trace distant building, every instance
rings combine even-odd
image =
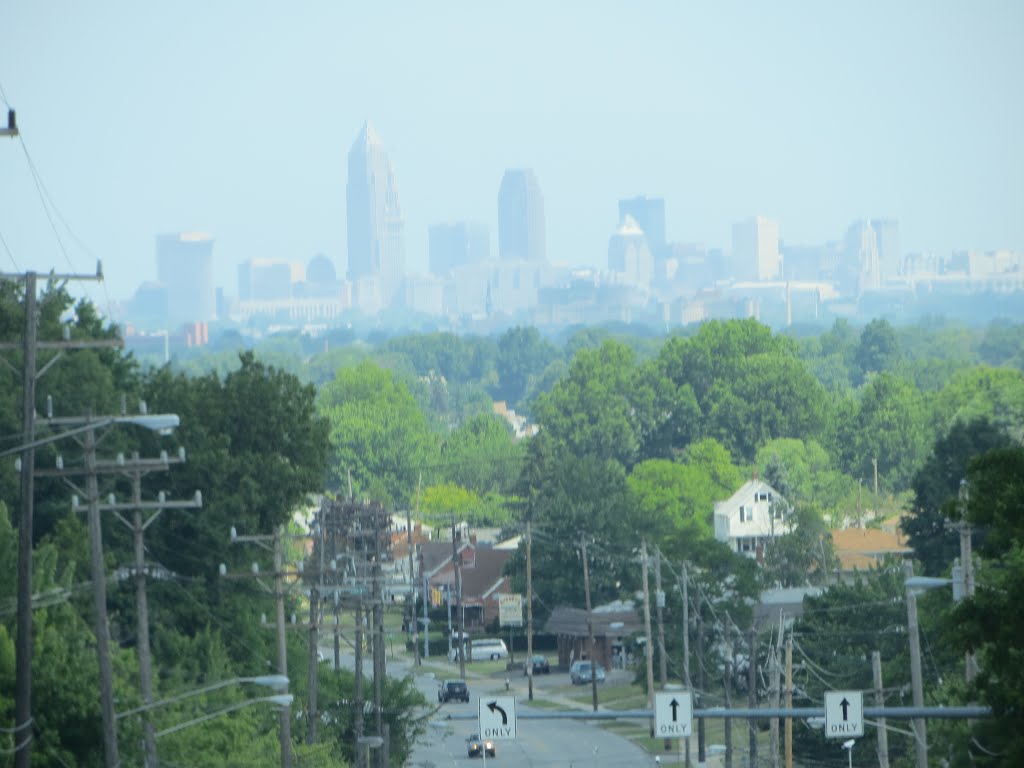
[[[373,306],[389,304],[396,293],[405,272],[404,225],[394,173],[383,143],[368,121],[358,135],[348,155],[347,214],[348,277],[357,284],[368,278],[379,281],[380,295],[374,295]]]
[[[455,269],[463,265],[483,263],[490,259],[489,233],[485,224],[474,222],[459,222],[437,224],[429,228],[429,263],[431,273],[440,277],[446,277]]]
[[[876,218],[869,221],[875,233],[879,259],[880,277],[882,282],[898,277],[903,273],[902,264],[903,258],[900,248],[899,225],[897,220]]]
[[[286,261],[267,259],[249,259],[238,266],[238,297],[240,301],[262,301],[285,300],[293,297],[293,284],[303,281],[302,266]]]
[[[844,242],[843,265],[840,275],[841,283],[845,293],[854,290],[859,294],[866,291],[877,290],[881,284],[881,262],[878,244],[878,237],[870,220],[859,220],[852,223],[848,229]]]
[[[654,275],[654,259],[643,231],[633,217],[626,213],[619,228],[610,238],[608,249],[608,269],[618,274],[625,283],[634,285],[649,286]]]
[[[157,277],[166,289],[167,323],[172,326],[193,322],[205,322],[216,318],[216,298],[213,274],[213,248],[214,240],[209,234],[188,232],[158,235],[156,241]]]
[[[660,258],[666,245],[665,205],[663,198],[641,196],[618,200],[619,221],[623,221],[627,215],[633,218],[646,237],[647,243],[651,251],[656,257]]]
[[[788,533],[787,504],[778,492],[767,483],[758,479],[747,480],[728,500],[716,502],[714,506],[714,521],[715,539],[727,544],[733,551],[755,559],[759,562],[763,561],[766,547],[770,540]]]
[[[779,237],[778,224],[762,216],[756,216],[734,224],[732,230],[732,249],[734,273],[732,277],[739,280],[775,280],[781,273],[781,259],[779,249]]]
[[[338,278],[334,264],[328,257],[322,254],[317,254],[309,262],[305,271],[305,279],[302,283],[293,286],[293,297],[307,299],[338,299],[344,294],[344,287]]]
[[[500,185],[498,198],[499,258],[504,261],[546,262],[546,229],[543,197],[535,173],[530,169],[510,169],[505,172]]]

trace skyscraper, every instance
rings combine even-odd
[[[508,169],[502,178],[498,198],[499,256],[500,260],[520,260],[540,262],[546,261],[544,204],[542,194],[534,172],[530,169]]]
[[[443,277],[449,275],[455,268],[468,264],[477,264],[490,259],[489,234],[485,225],[481,223],[463,221],[452,223],[444,223],[431,226],[429,230],[429,257],[430,271],[435,275]]]
[[[741,280],[773,280],[779,277],[781,269],[778,228],[777,223],[762,216],[756,216],[734,224],[732,233],[734,277]]]
[[[608,251],[608,267],[610,271],[618,273],[627,284],[645,286],[649,285],[654,275],[654,260],[647,242],[645,234],[632,216],[627,214],[622,217],[622,223],[616,232],[610,237]]]
[[[387,304],[393,298],[405,273],[404,226],[394,173],[382,142],[370,123],[366,121],[348,154],[347,216],[348,277],[355,283],[370,278],[380,281],[381,294]]]
[[[623,221],[627,215],[633,218],[643,231],[650,249],[655,256],[661,256],[666,244],[665,205],[663,198],[652,198],[642,195],[618,201],[619,220]]]
[[[897,220],[876,218],[870,220],[870,225],[875,230],[879,259],[881,281],[897,277],[903,273],[902,257],[899,240],[899,225]]]
[[[166,287],[168,322],[175,326],[184,323],[205,322],[216,318],[216,300],[213,275],[213,238],[207,233],[186,232],[157,236],[156,251],[158,281]]]

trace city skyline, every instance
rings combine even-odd
[[[27,158],[16,140],[0,144],[0,253],[9,268],[90,270],[103,257],[110,297],[127,298],[152,272],[152,239],[161,232],[204,231],[215,237],[215,283],[230,288],[238,263],[263,258],[304,261],[321,252],[347,274],[346,155],[353,130],[371,118],[383,134],[401,190],[408,272],[427,271],[430,226],[443,221],[479,221],[492,233],[491,252],[497,253],[495,191],[506,168],[532,167],[544,188],[548,261],[602,267],[619,200],[645,194],[665,200],[666,240],[728,249],[732,224],[758,214],[778,222],[785,243],[814,244],[841,238],[851,220],[874,217],[899,220],[902,250],[945,254],[961,248],[1024,250],[1024,193],[1016,182],[1024,172],[1024,148],[1016,135],[1024,106],[1013,98],[1024,56],[1013,35],[1024,23],[1024,6],[996,1],[979,8],[912,0],[897,6],[871,1],[846,8],[794,1],[770,5],[646,3],[628,15],[608,3],[518,4],[514,11],[455,1],[440,8],[338,7],[325,3],[289,11],[190,2],[147,11],[117,0],[67,8],[54,18],[28,0],[8,0],[4,13],[11,36],[0,48],[1,105],[16,108]],[[104,290],[87,290],[102,305]]]

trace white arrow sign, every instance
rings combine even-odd
[[[825,693],[825,735],[829,738],[846,739],[864,736],[863,697],[861,691],[831,691]]]
[[[688,737],[692,735],[692,694],[688,692],[657,692],[655,698],[655,736],[660,737]]]
[[[481,696],[479,700],[479,731],[482,739],[499,740],[516,740],[516,713],[514,697],[487,697]]]

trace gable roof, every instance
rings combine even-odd
[[[598,607],[592,611],[592,624],[595,637],[616,636],[625,636],[642,630],[643,624],[634,607],[616,606],[609,611]],[[589,635],[587,623],[587,610],[565,606],[555,608],[545,624],[544,632],[551,634],[578,637],[585,637]]]
[[[726,500],[714,502],[714,513],[728,513],[747,503],[753,498],[755,493],[770,493],[773,497],[784,501],[783,497],[774,488],[764,481],[759,479],[751,479],[746,482]]]

